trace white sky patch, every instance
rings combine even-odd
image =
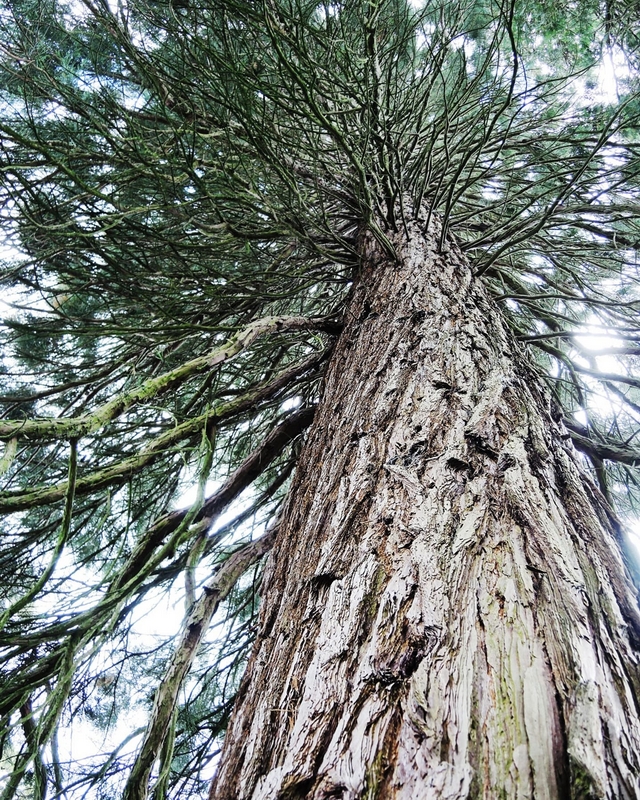
[[[630,68],[623,51],[616,47],[606,47],[603,52],[595,78],[595,88],[588,87],[586,78],[582,77],[574,79],[575,95],[578,105],[583,106],[588,106],[594,103],[615,104],[619,101],[620,84],[630,76]]]
[[[141,649],[149,649],[157,646],[168,638],[174,636],[179,632],[185,616],[184,597],[164,591],[151,591],[136,606],[133,616],[131,630],[137,639]]]
[[[619,81],[629,76],[629,67],[623,52],[618,47],[610,47],[605,49],[598,73],[598,89],[600,94],[611,102],[616,102],[619,98]]]
[[[300,407],[302,401],[300,397],[293,397],[286,400],[281,404],[280,409],[282,411],[290,411]]]
[[[118,755],[124,757],[128,756],[133,757],[139,745],[142,734],[147,721],[146,714],[140,708],[123,711],[119,714],[116,723],[105,731],[98,728],[90,719],[75,717],[73,725],[60,727],[58,735],[58,743],[60,759],[63,763],[67,760],[88,770],[92,769],[118,747]],[[86,785],[75,791],[71,790],[67,795],[74,800],[96,797],[96,790],[87,792]]]
[[[593,360],[598,371],[618,375],[629,375],[627,366],[618,355],[609,351],[623,348],[626,343],[617,336],[616,332],[602,329],[595,326],[587,326],[585,332],[575,336],[575,341],[585,350],[589,351],[588,355],[592,356]],[[580,353],[579,357],[587,364],[590,360]],[[610,407],[602,407],[603,411],[611,411]]]
[[[14,314],[15,308],[15,303],[18,299],[17,295],[14,295],[11,291],[7,291],[3,286],[3,290],[0,294],[0,317],[8,317]]]
[[[588,422],[587,412],[583,409],[577,409],[573,414],[574,418],[581,424],[586,426]]]

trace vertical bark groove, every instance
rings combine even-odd
[[[393,264],[371,238],[363,241],[363,270],[325,381],[323,397],[304,449],[263,586],[262,626],[226,740],[211,799],[267,800],[273,798],[461,798],[561,800],[571,797],[640,798],[640,719],[638,709],[638,601],[615,539],[617,533],[600,492],[585,475],[517,343],[454,243],[437,253],[437,221],[426,234],[419,219],[394,240],[399,260]]]

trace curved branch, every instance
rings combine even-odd
[[[78,479],[75,488],[75,496],[82,496],[109,486],[125,483],[131,475],[136,474],[173,446],[197,433],[207,425],[232,417],[245,411],[257,403],[273,396],[297,377],[317,367],[326,355],[325,351],[295,364],[282,372],[273,381],[261,385],[235,399],[217,405],[206,413],[188,420],[172,428],[154,439],[135,455]],[[25,491],[0,493],[0,513],[9,513],[57,502],[65,496],[69,484],[65,481],[50,487],[42,486]]]
[[[99,429],[138,403],[146,402],[187,379],[226,361],[238,354],[261,336],[270,333],[298,330],[332,330],[336,327],[324,319],[313,319],[296,316],[265,317],[252,323],[220,347],[157,377],[146,381],[131,391],[120,395],[89,414],[75,418],[11,420],[0,421],[0,439],[10,439],[14,437],[50,438],[57,439],[73,437],[79,438]]]
[[[640,466],[640,451],[621,442],[607,440],[603,441],[596,441],[590,438],[588,429],[584,426],[580,425],[573,421],[565,419],[564,424],[570,433],[571,440],[576,448],[593,458],[593,457],[623,464],[627,466],[636,467]]]
[[[207,498],[193,520],[199,532],[208,528],[219,514],[246,488],[262,473],[291,440],[301,433],[311,423],[315,411],[314,407],[303,409],[287,418],[269,434],[261,444],[249,455],[216,492]],[[114,591],[119,592],[133,579],[138,580],[142,569],[146,573],[151,571],[151,556],[164,539],[178,529],[189,512],[189,509],[180,509],[169,513],[159,519],[147,531],[132,553],[126,565],[118,578],[109,589],[107,596],[112,595]]]
[[[120,395],[89,414],[76,418],[10,420],[0,421],[0,439],[10,439],[14,437],[51,438],[56,439],[79,438],[100,429],[136,404],[146,402],[190,377],[231,359],[264,334],[296,330],[323,330],[334,327],[324,319],[310,319],[306,317],[266,317],[253,322],[223,345],[168,372],[146,381],[129,392]]]
[[[204,587],[203,593],[193,607],[184,624],[179,643],[169,663],[162,681],[155,695],[152,713],[137,757],[124,791],[123,800],[146,800],[148,793],[148,784],[151,770],[160,752],[177,700],[177,696],[183,681],[191,667],[200,644],[220,603],[226,598],[235,584],[245,571],[272,548],[276,531],[273,527],[268,533],[233,553],[223,564],[210,584]]]
[[[72,439],[70,445],[68,476],[64,510],[60,529],[53,553],[49,563],[39,578],[27,593],[9,606],[0,617],[0,632],[4,628],[8,620],[25,607],[38,595],[51,576],[57,564],[69,537],[76,483],[77,465],[77,441]]]

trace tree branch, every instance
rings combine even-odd
[[[328,320],[291,316],[265,317],[252,323],[222,346],[205,355],[189,361],[177,368],[145,382],[129,392],[120,395],[89,414],[76,418],[11,420],[0,421],[0,439],[10,439],[14,437],[24,437],[52,439],[79,438],[99,429],[138,403],[146,402],[191,377],[231,359],[263,335],[270,333],[298,330],[336,329]]]
[[[273,529],[257,540],[235,551],[221,567],[210,584],[206,586],[185,621],[179,643],[169,663],[162,681],[155,695],[152,713],[139,751],[125,788],[123,800],[146,800],[151,770],[161,750],[176,705],[178,693],[184,679],[190,669],[202,640],[218,607],[245,571],[272,548],[277,529]]]
[[[82,496],[112,485],[120,485],[178,443],[191,437],[208,424],[232,417],[245,411],[257,403],[274,396],[295,378],[317,367],[327,353],[320,353],[299,362],[280,373],[273,381],[261,385],[230,401],[216,405],[210,411],[181,423],[152,440],[135,455],[76,480],[75,496]],[[26,491],[0,493],[0,513],[10,513],[56,502],[66,495],[68,483],[64,481],[53,486],[39,486]]]

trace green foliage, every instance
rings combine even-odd
[[[637,35],[625,7],[579,0],[565,5],[540,0],[428,2],[418,9],[402,0],[321,3],[301,0],[126,0],[116,5],[103,0],[19,0],[0,12],[0,186],[4,247],[3,298],[14,305],[2,326],[1,414],[6,426],[0,510],[6,510],[0,566],[3,616],[0,709],[7,800],[43,778],[68,797],[115,796],[135,755],[124,746],[86,764],[68,763],[55,745],[57,732],[88,718],[113,740],[120,719],[142,727],[151,699],[173,646],[168,635],[146,651],[137,646],[147,597],[182,602],[224,561],[232,545],[261,533],[277,513],[298,454],[303,423],[266,455],[270,435],[318,400],[320,380],[359,267],[358,241],[368,228],[384,246],[406,219],[438,214],[443,222],[442,242],[455,235],[533,358],[604,491],[625,511],[638,506],[640,383],[638,150]],[[166,796],[202,797],[254,632],[257,578],[245,576],[219,613],[180,695]],[[307,327],[273,329],[221,362],[189,372],[183,366],[213,352],[257,320],[275,316],[306,317]],[[71,431],[77,436],[77,478],[69,528],[61,539]],[[210,517],[203,495],[185,512],[174,511],[186,487],[197,483],[210,498],[224,489]],[[609,55],[621,66],[615,98],[600,91],[602,65]],[[78,434],[76,420],[98,417],[115,400],[115,412]],[[143,389],[176,369],[181,377],[148,394]],[[66,434],[26,421],[59,418]],[[258,449],[260,470],[242,473]],[[36,727],[27,736],[26,703]]]

